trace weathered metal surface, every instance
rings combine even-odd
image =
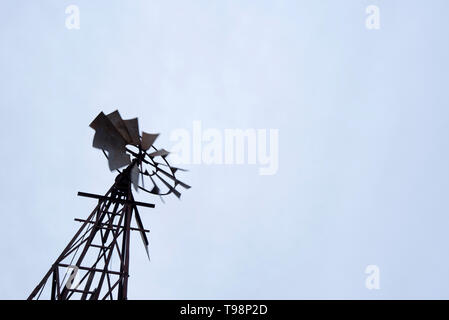
[[[57,300],[76,299],[86,300],[113,299],[127,299],[128,284],[130,233],[135,230],[140,234],[149,259],[149,241],[139,213],[137,206],[155,208],[154,204],[135,201],[132,192],[132,188],[160,196],[172,194],[179,198],[182,194],[176,189],[179,185],[187,190],[190,186],[176,178],[176,172],[185,170],[170,166],[166,159],[168,152],[164,149],[157,150],[153,145],[159,134],[142,133],[142,142],[140,139],[138,118],[123,120],[117,110],[106,116],[102,111],[90,125],[95,131],[93,146],[103,150],[107,158],[110,170],[120,171],[114,184],[105,195],[81,192],[77,195],[98,200],[98,204],[86,219],[74,219],[82,223],[81,227],[31,294],[28,299],[40,298],[46,287],[46,283],[51,282],[47,288],[49,299]],[[73,286],[71,273],[68,278],[67,268],[72,268],[80,273],[77,286]],[[145,189],[144,178],[151,182],[151,190]],[[132,145],[138,149],[133,151],[126,145]],[[130,226],[134,219],[137,227]],[[125,167],[122,171],[117,169]]]

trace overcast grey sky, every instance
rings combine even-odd
[[[100,110],[110,112],[118,108],[125,118],[139,116],[141,130],[161,133],[156,145],[170,150],[170,132],[177,128],[191,129],[194,120],[200,120],[204,128],[279,129],[279,169],[276,175],[260,176],[255,165],[190,165],[183,179],[193,187],[183,194],[181,201],[171,196],[165,204],[140,194],[136,198],[156,204],[156,208],[140,210],[145,227],[151,229],[150,264],[137,234],[132,239],[129,297],[137,299],[190,298],[280,299],[321,298],[449,298],[448,248],[449,244],[448,189],[449,185],[448,152],[449,117],[447,88],[449,71],[447,1],[378,0],[310,1],[2,1],[0,5],[0,81],[2,176],[0,187],[2,230],[0,234],[0,299],[26,299],[79,227],[73,218],[85,218],[95,205],[95,201],[75,196],[77,191],[104,193],[115,179],[100,151],[91,147],[94,131],[87,126]],[[365,286],[367,264],[380,267],[380,290],[368,290]],[[65,8],[72,3],[80,9],[80,30],[67,30]],[[367,30],[365,7],[376,4],[380,9],[380,30]]]

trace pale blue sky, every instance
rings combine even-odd
[[[76,197],[76,191],[103,193],[114,180],[100,151],[91,147],[94,131],[87,126],[98,112],[119,109],[124,117],[139,117],[142,130],[161,133],[157,145],[170,149],[169,134],[175,128],[191,128],[193,120],[201,120],[204,127],[223,128],[278,128],[280,141],[279,170],[275,176],[259,176],[256,166],[220,166],[190,165],[184,180],[193,186],[179,201],[173,197],[164,203],[138,194],[139,199],[156,202],[157,208],[142,210],[141,216],[150,233],[152,263],[148,263],[138,234],[132,240],[129,298],[145,299],[178,298],[290,299],[311,298],[449,298],[448,138],[449,134],[448,88],[448,2],[399,0],[288,1],[3,1],[0,5],[0,82],[2,173],[0,188],[2,228],[0,235],[0,299],[26,298],[79,227],[73,218],[85,218],[95,205],[94,201]],[[80,6],[81,30],[66,30],[64,8],[71,4]],[[365,266],[372,264],[380,266],[380,291],[365,289]],[[381,30],[365,29],[365,8],[372,3],[380,8]]]

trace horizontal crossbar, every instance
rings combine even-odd
[[[108,200],[114,202],[139,206],[154,208],[155,206],[154,204],[146,203],[141,202],[118,199],[110,197],[94,194],[82,192],[78,192],[77,196],[79,196],[98,199],[103,200]]]
[[[112,229],[114,228],[123,228],[123,226],[114,225],[110,225],[106,223],[101,223],[101,225],[107,227],[106,229],[114,230]],[[146,232],[150,232],[150,230],[137,228],[133,227],[130,227],[130,230],[137,231]],[[91,224],[95,224],[95,222],[93,221],[89,221],[82,219],[75,218],[74,220],[78,222],[87,222]]]
[[[116,271],[101,269],[86,267],[80,266],[76,266],[78,269],[83,270],[98,272],[102,272],[119,275],[125,275],[125,273],[118,272]],[[72,265],[58,263],[57,266],[62,267],[75,267]]]

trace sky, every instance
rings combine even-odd
[[[274,175],[260,175],[257,164],[188,164],[182,179],[193,187],[180,198],[168,197],[164,202],[138,193],[138,200],[156,203],[156,209],[140,209],[144,226],[150,230],[150,263],[137,233],[132,237],[129,288],[129,299],[449,299],[448,262],[449,119],[447,87],[449,71],[447,1],[380,0],[308,1],[80,1],[20,1],[2,1],[0,5],[0,91],[2,174],[0,185],[2,229],[0,236],[0,299],[26,299],[80,226],[73,218],[86,218],[95,206],[95,200],[77,197],[76,192],[105,193],[115,178],[100,150],[92,148],[93,131],[88,125],[101,110],[108,113],[118,109],[124,118],[138,117],[141,130],[161,133],[155,145],[171,150],[170,133],[180,128],[192,131],[194,121],[201,121],[203,128],[226,129],[277,129],[279,133],[279,167]],[[67,29],[65,9],[72,4],[79,8],[80,29]],[[379,29],[366,28],[367,6],[379,7]],[[378,266],[379,288],[368,289],[366,267],[372,265]]]

